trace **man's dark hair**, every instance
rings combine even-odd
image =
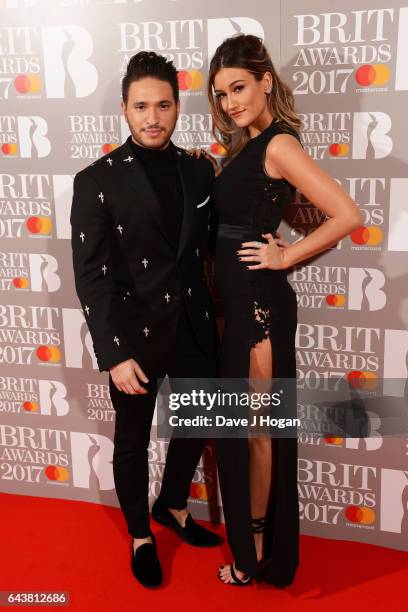
[[[127,66],[127,71],[122,81],[122,100],[127,105],[129,88],[132,82],[140,80],[147,77],[151,77],[163,81],[167,82],[171,85],[175,102],[177,103],[179,99],[179,88],[177,74],[177,70],[171,60],[167,60],[165,57],[154,52],[141,51],[131,58]]]

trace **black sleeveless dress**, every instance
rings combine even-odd
[[[240,262],[237,253],[242,242],[253,240],[264,242],[263,233],[274,233],[280,224],[285,207],[293,200],[295,188],[284,179],[271,179],[264,170],[264,161],[267,144],[276,134],[289,133],[299,139],[295,131],[273,120],[269,127],[248,142],[245,146],[215,180],[213,196],[218,223],[215,257],[216,282],[223,310],[225,325],[221,346],[219,375],[223,378],[249,378],[250,349],[269,336],[272,345],[273,365],[273,377],[296,379],[295,335],[297,324],[297,303],[296,294],[289,283],[286,270],[247,270],[247,266],[256,263]],[[297,484],[297,438],[274,438],[272,445],[273,475],[265,540],[266,554],[270,553],[271,560],[266,581],[279,587],[286,586],[293,581],[298,564],[299,519]],[[232,535],[230,543],[238,569],[252,573],[254,556],[251,551],[251,563],[247,559],[249,547],[254,547],[250,523],[250,499],[223,499],[225,519],[228,533],[228,521],[240,527],[240,535],[237,543],[237,534]],[[236,481],[230,490],[239,492],[246,498],[250,497],[245,481],[249,479],[248,439],[236,440],[236,445],[241,445],[240,465],[236,472]]]

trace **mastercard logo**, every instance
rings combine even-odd
[[[28,278],[22,278],[18,277],[12,280],[13,286],[17,289],[24,289],[28,288],[29,284]]]
[[[197,70],[193,69],[189,71],[182,71],[184,70],[178,72],[178,81],[180,90],[184,91],[187,90],[197,90],[202,88],[203,82],[203,77],[202,73]]]
[[[17,92],[21,94],[33,93],[37,93],[41,90],[42,86],[41,81],[38,76],[34,75],[18,75],[14,81],[14,86]]]
[[[355,388],[366,389],[376,389],[378,382],[378,378],[376,374],[372,372],[366,371],[352,371],[347,374],[347,379],[351,386]]]
[[[15,143],[10,143],[8,144],[3,144],[1,148],[2,153],[5,155],[16,155],[17,153],[17,144]]]
[[[324,439],[327,444],[336,445],[341,445],[343,442],[343,438],[341,437],[325,437]]]
[[[333,307],[337,307],[344,306],[345,302],[345,295],[331,294],[326,296],[326,301],[327,305]]]
[[[211,497],[212,493],[211,489],[208,485],[202,484],[191,483],[190,488],[190,497],[201,500],[206,501]]]
[[[361,66],[356,70],[355,75],[355,79],[358,84],[362,86],[381,86],[387,83],[390,77],[390,72],[387,66],[383,64],[376,64],[374,65],[366,64]]]
[[[339,144],[334,143],[330,145],[329,150],[329,154],[334,157],[343,157],[348,155],[349,153],[349,145],[345,143]]]
[[[372,524],[375,520],[375,512],[370,508],[363,506],[350,506],[344,509],[344,513],[347,520],[354,523],[367,524]]]
[[[39,408],[39,406],[37,402],[31,402],[27,401],[23,403],[23,409],[28,412],[37,412]]]
[[[221,144],[217,143],[213,143],[210,147],[209,149],[211,154],[215,155],[220,156],[225,156],[227,153],[227,151]]]
[[[47,217],[31,217],[27,219],[26,224],[27,229],[30,233],[35,234],[45,235],[50,234],[52,227],[52,221]]]
[[[43,345],[37,348],[36,353],[37,356],[40,361],[50,363],[58,363],[61,359],[61,353],[58,347],[52,345],[48,346]]]
[[[102,146],[102,152],[103,154],[107,154],[111,152],[118,147],[118,144],[109,143],[111,144],[109,144],[107,143]]]
[[[68,480],[69,476],[69,472],[67,468],[58,466],[54,466],[50,465],[45,468],[45,474],[48,480],[55,481],[64,482]]]
[[[372,226],[365,227],[363,226],[353,231],[350,235],[350,237],[353,243],[361,245],[377,245],[382,241],[383,237],[383,233],[380,227]]]

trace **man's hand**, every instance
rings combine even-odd
[[[211,162],[214,168],[216,175],[218,171],[219,173],[219,168],[217,160],[209,153],[206,149],[198,147],[191,147],[185,151],[191,156],[195,156],[198,160],[202,155]]]
[[[110,373],[113,381],[118,390],[128,394],[146,394],[149,392],[140,384],[140,380],[145,383],[148,383],[149,381],[140,366],[135,360],[131,358],[110,368]]]

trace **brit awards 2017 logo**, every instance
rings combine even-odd
[[[356,159],[375,160],[382,159],[390,155],[393,148],[393,142],[389,133],[392,127],[391,117],[387,113],[380,111],[358,112],[342,112],[308,113],[299,113],[303,123],[303,128],[301,136],[305,149],[313,159],[319,160],[328,159]]]
[[[264,39],[264,31],[262,26],[256,19],[249,17],[227,17],[208,19],[178,19],[163,21],[120,22],[117,24],[119,37],[119,51],[121,60],[120,71],[123,76],[131,56],[142,50],[151,50],[161,54],[173,61],[178,71],[179,86],[181,96],[191,96],[204,95],[205,73],[207,61],[211,58],[215,50],[223,41],[226,37],[239,33],[254,34]]]
[[[98,83],[98,73],[92,61],[93,49],[93,40],[88,30],[82,26],[74,25],[61,25],[31,26],[19,25],[0,28],[1,48],[0,66],[2,77],[0,81],[0,98],[7,99],[16,98],[20,100],[38,98],[45,94],[48,99],[81,98],[89,96],[95,91]]]
[[[380,366],[379,358],[380,354],[382,334],[380,328],[349,326],[337,326],[326,324],[319,324],[299,323],[297,327],[296,341],[297,376],[300,385],[308,385],[310,380],[327,379],[332,376],[343,377],[351,383],[356,379],[366,379],[372,384],[373,379],[377,379]]]
[[[70,411],[69,403],[67,400],[67,390],[65,384],[59,381],[47,379],[24,378],[20,377],[2,376],[0,379],[0,412],[7,414],[15,414],[51,416],[63,417],[68,415]]]
[[[24,174],[0,174],[0,238],[53,238],[70,239],[71,234],[70,217],[73,179],[72,175]],[[51,255],[48,263],[51,267]]]
[[[298,458],[298,484],[300,515],[301,520],[330,525],[346,525],[350,527],[373,529],[376,518],[376,499],[377,467],[347,463],[337,463],[316,459]]]
[[[353,92],[366,94],[408,89],[408,80],[404,66],[404,59],[407,55],[408,7],[398,9],[388,8],[371,8],[341,12],[327,12],[289,15],[294,24],[291,48],[295,54],[290,63],[291,84],[295,95],[316,95],[341,94]]]
[[[47,306],[26,306],[3,304],[0,307],[0,363],[10,365],[37,365],[60,366],[62,357],[61,348],[61,332],[58,327],[60,312],[58,308]]]
[[[0,252],[0,291],[13,291],[22,292],[26,291],[43,292],[55,292],[59,290],[61,286],[61,278],[58,272],[59,265],[57,260],[54,256],[47,253],[24,253]]]
[[[309,265],[305,266],[296,266],[290,279],[296,292],[299,305],[304,308],[321,308],[325,307],[334,310],[348,309],[368,312],[382,310],[386,304],[386,294],[384,290],[385,282],[385,276],[381,270],[369,267],[349,267]]]
[[[70,141],[70,157],[73,159],[96,159],[104,155],[109,153],[121,144],[120,131],[120,115],[86,115],[69,115],[68,119],[69,123]]]

